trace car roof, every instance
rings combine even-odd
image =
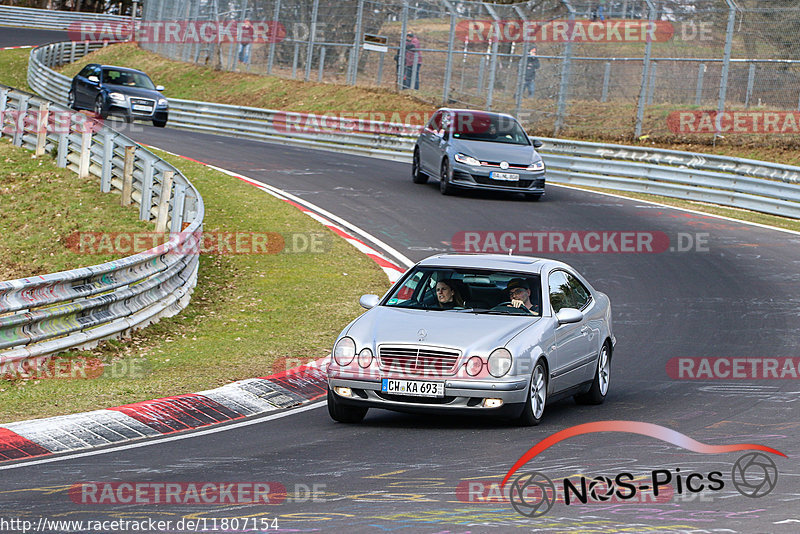
[[[131,68],[112,65],[98,64],[94,64],[104,69],[113,69],[126,72],[131,72],[144,74],[147,75],[143,71],[136,69]]]
[[[448,108],[444,107],[436,111],[447,111],[452,112],[456,114],[467,113],[479,113],[491,116],[503,117],[507,117],[516,120],[515,116],[505,113],[494,112],[483,110],[472,109],[452,108]]]
[[[434,256],[422,260],[418,265],[428,267],[444,267],[477,268],[516,271],[525,271],[538,274],[547,263],[557,263],[547,259],[525,256],[494,254],[456,254],[448,253]]]

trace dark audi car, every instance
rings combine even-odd
[[[545,192],[545,165],[536,149],[543,144],[539,141],[531,140],[517,120],[510,115],[471,110],[442,108],[436,111],[419,135],[414,148],[412,174],[414,183],[426,184],[429,176],[439,179],[441,194],[451,194],[456,188],[485,189],[524,193],[528,198],[538,200]]]
[[[155,126],[162,127],[166,125],[168,118],[168,100],[159,92],[164,90],[163,86],[156,86],[146,73],[141,71],[123,67],[94,64],[90,64],[85,67],[73,78],[69,94],[69,107],[77,110],[82,109],[92,110],[104,119],[111,115],[122,117],[127,123],[137,119],[152,121]]]

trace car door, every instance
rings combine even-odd
[[[587,354],[589,346],[588,335],[589,328],[584,317],[580,322],[564,324],[556,326],[554,346],[550,347],[555,356],[551,358],[555,363],[551,371],[551,379],[554,392],[560,391],[584,382],[588,361]],[[548,277],[549,299],[554,316],[563,308],[575,308],[577,304],[567,272],[559,269],[550,272]]]
[[[420,164],[422,168],[426,173],[438,176],[438,157],[437,153],[438,149],[438,142],[440,138],[438,133],[441,129],[441,124],[443,112],[440,110],[435,112],[428,123],[422,130],[418,139],[418,144],[420,156]],[[431,163],[435,160],[437,163]]]
[[[87,74],[82,97],[82,106],[92,110],[96,98],[100,91],[102,71],[99,65],[92,65]]]
[[[93,65],[86,65],[75,77],[73,87],[75,102],[76,107],[86,107],[86,94],[88,81],[87,78],[92,70]]]

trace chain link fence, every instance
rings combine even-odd
[[[787,0],[770,3],[726,0],[542,0],[508,5],[446,0],[146,0],[138,39],[142,47],[165,56],[221,69],[274,75],[301,80],[352,84],[406,90],[432,104],[479,108],[514,113],[537,134],[567,135],[578,132],[585,136],[622,139],[641,135],[687,137],[697,134],[800,133],[786,130],[787,112],[800,111],[800,7]],[[161,38],[153,35],[152,27],[159,27]],[[743,110],[748,114],[726,116]]]

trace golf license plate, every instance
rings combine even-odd
[[[415,396],[426,397],[444,397],[444,382],[433,382],[408,380],[386,379],[382,380],[382,392],[391,394]]]
[[[510,181],[519,181],[519,174],[515,173],[491,172],[490,174],[490,178],[495,180]]]
[[[141,105],[135,104],[131,107],[136,111],[141,111],[148,112],[152,111],[152,107],[144,105]]]

